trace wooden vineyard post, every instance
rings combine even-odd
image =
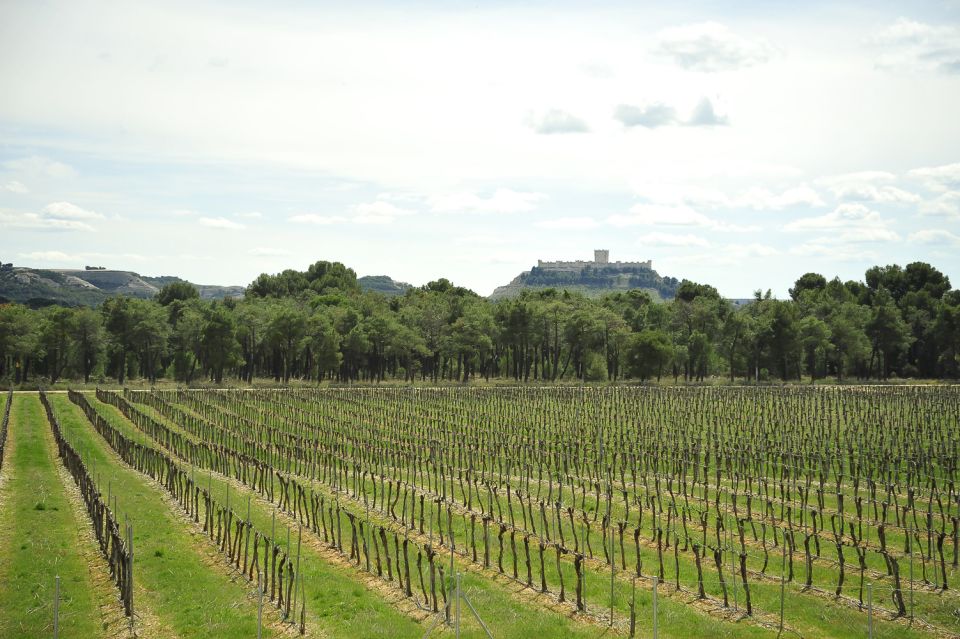
[[[60,587],[60,579],[59,575],[55,575],[55,590],[53,611],[54,623],[54,639],[58,639],[59,635],[59,609]]]
[[[127,527],[129,555],[128,553],[129,567],[127,578],[128,578],[128,593],[130,605],[130,619],[131,627],[134,627],[134,618],[133,585],[133,571],[134,557],[133,534],[133,525],[128,523]]]
[[[247,558],[249,553],[250,537],[251,524],[250,517],[251,498],[248,494],[248,499],[246,521],[246,534],[244,554],[244,573],[247,569]]]
[[[260,581],[258,603],[257,626],[257,639],[262,639],[262,615],[263,607],[264,587],[263,580],[261,575],[262,571],[258,571],[258,577]]]
[[[456,573],[456,598],[455,621],[455,633],[456,639],[460,639],[460,627],[461,605],[460,599],[461,597],[461,573]]]
[[[780,599],[780,605],[779,626],[778,637],[782,634],[784,623],[784,601],[785,581],[786,559],[786,547],[787,543],[786,538],[786,533],[783,533],[782,552],[781,580]]]
[[[731,580],[733,592],[734,604],[734,609],[739,610],[737,581],[736,576],[737,572],[732,551],[733,537],[733,533],[726,521],[729,517],[730,505],[730,492],[728,489],[725,493],[724,525],[726,540],[726,550],[730,556],[730,562]]]
[[[300,576],[301,606],[300,623],[299,631],[301,635],[305,635],[305,605],[306,599],[304,582],[302,574]]]
[[[914,595],[913,597],[914,586],[913,582],[914,578],[913,567],[912,529],[908,531],[908,546],[910,554],[909,574],[910,586],[910,609],[909,616],[912,623],[914,616],[913,611]]]
[[[291,544],[290,533],[290,528],[288,524],[287,529],[287,540],[285,557],[281,565],[281,598],[282,596],[284,580],[283,582],[282,571],[285,563],[288,570],[288,579],[289,577],[289,564],[291,555],[290,548]],[[289,586],[287,591],[288,595],[284,598],[284,605],[283,618],[286,622],[288,618],[290,609],[289,594]]]
[[[655,575],[652,577],[653,581],[652,611],[653,617],[653,639],[658,639],[658,589],[659,577]]]
[[[298,545],[296,559],[296,563],[295,578],[300,576],[300,562],[301,552],[302,530],[302,523],[298,530]],[[294,620],[296,615],[297,591],[298,590],[295,585],[294,590],[293,602]]]
[[[584,598],[583,600],[583,592],[585,592],[586,584],[586,573],[583,567],[582,562],[585,556],[586,550],[586,531],[585,527],[586,521],[586,517],[584,517],[584,525],[581,529],[584,534],[584,544],[581,549],[580,558],[581,562],[578,571],[579,576],[578,587],[578,598],[582,611],[586,613],[586,603]]]

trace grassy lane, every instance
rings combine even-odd
[[[109,478],[112,493],[116,496],[118,517],[129,518],[134,527],[135,566],[134,571],[135,591],[134,602],[145,602],[164,629],[148,628],[140,629],[144,636],[215,637],[227,639],[256,637],[256,603],[245,581],[231,577],[213,549],[167,502],[162,488],[122,463],[89,424],[82,412],[63,395],[50,395],[49,399],[59,417],[67,438],[85,458],[91,470],[99,475],[103,490]],[[275,628],[267,626],[268,608],[265,607],[264,637],[276,636]]]
[[[43,637],[53,635],[54,575],[61,577],[59,616],[60,637],[101,637],[105,635],[88,567],[78,551],[78,526],[88,523],[76,521],[57,471],[57,461],[52,438],[45,435],[49,427],[37,395],[17,395],[13,400],[0,501],[0,637]]]

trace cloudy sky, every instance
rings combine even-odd
[[[305,267],[318,259],[342,261],[362,275],[384,274],[419,285],[442,276],[485,294],[542,259],[591,259],[593,248],[608,248],[613,260],[652,260],[659,273],[710,283],[732,298],[766,287],[781,295],[806,270],[859,279],[869,265],[925,260],[960,281],[960,2],[797,2],[687,3],[681,8],[650,2],[270,2],[71,2],[0,2],[0,261],[40,267],[76,267],[94,263],[154,275],[175,274],[199,283],[248,284],[258,273]]]

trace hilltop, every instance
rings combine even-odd
[[[364,276],[357,278],[357,282],[363,290],[374,291],[389,297],[401,295],[414,286],[405,282],[397,281],[386,275],[379,275],[375,276]]]
[[[646,291],[655,299],[673,299],[681,282],[674,277],[663,277],[653,270],[651,261],[639,262],[609,262],[609,253],[605,250],[596,250],[593,261],[563,261],[547,262],[540,260],[537,265],[515,277],[509,284],[496,288],[489,298],[494,300],[518,296],[523,290],[539,290],[551,288],[580,292],[590,297],[597,297],[611,292],[638,289]]]

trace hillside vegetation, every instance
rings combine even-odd
[[[499,287],[489,296],[494,300],[515,297],[524,291],[543,290],[550,288],[580,293],[589,297],[597,297],[614,291],[626,291],[638,289],[647,292],[656,300],[674,298],[681,282],[674,277],[661,277],[654,269],[607,265],[585,267],[579,270],[563,271],[548,270],[536,267],[519,275],[507,285]]]
[[[165,286],[172,283],[187,281],[175,276],[148,277],[131,271],[106,270],[40,269],[19,267],[0,272],[0,301],[12,301],[36,308],[55,304],[67,306],[98,306],[111,297],[119,295],[142,299],[151,299]],[[201,299],[215,300],[231,296],[243,296],[244,286],[191,285],[197,289]]]

